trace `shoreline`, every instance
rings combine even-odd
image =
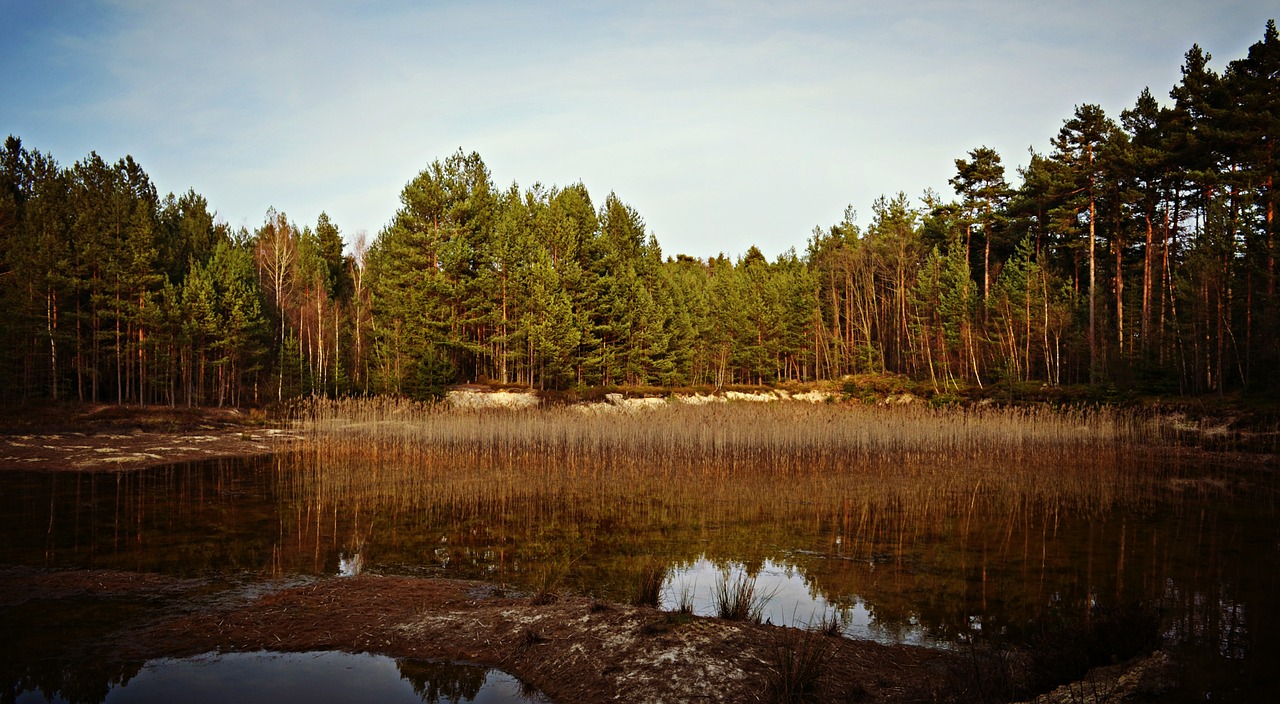
[[[509,593],[490,583],[447,579],[372,575],[256,581],[227,586],[207,580],[115,571],[0,567],[0,619],[22,621],[24,608],[78,612],[86,606],[100,612],[91,640],[52,651],[45,640],[20,650],[22,656],[71,669],[88,665],[108,683],[125,679],[148,659],[189,657],[206,653],[339,651],[477,664],[506,671],[559,702],[776,702],[782,661],[807,649],[821,653],[821,672],[807,701],[829,703],[856,701],[891,702],[970,701],[974,695],[971,668],[980,663],[971,652],[885,644],[776,626],[687,615],[566,595],[535,597]],[[1104,681],[1117,703],[1166,686],[1171,674],[1168,656],[1158,653],[1092,672],[1089,679]],[[1046,692],[1036,702],[1071,701]]]
[[[0,471],[117,472],[208,460],[257,457],[274,454],[303,436],[287,427],[288,421],[259,409],[183,407],[64,403],[0,408]],[[698,405],[729,402],[747,405],[771,403],[868,405],[867,401],[841,400],[839,396],[817,391],[791,393],[784,390],[765,392],[728,391],[723,394],[674,394],[670,396],[606,394],[600,400],[540,401],[535,391],[487,390],[472,386],[455,388],[446,402],[459,413],[570,407],[585,414],[616,413],[634,415],[667,405]],[[1196,417],[1185,408],[1163,405],[1137,410],[1154,414],[1186,453],[1255,465],[1274,464],[1280,452],[1280,425],[1244,411],[1207,411]],[[888,407],[923,404],[921,398],[906,394],[881,396],[873,404]],[[982,401],[969,406],[986,407]]]
[[[149,573],[0,566],[0,621],[9,631],[80,626],[68,616],[47,614],[94,614],[95,628],[58,652],[42,653],[38,635],[34,646],[10,645],[16,664],[63,662],[68,670],[81,661],[110,663],[107,669],[124,673],[144,660],[216,652],[336,650],[477,663],[507,671],[558,701],[769,701],[782,657],[815,643],[830,651],[814,701],[972,701],[983,668],[1007,663],[1008,653],[986,653],[973,649],[940,650],[810,634],[796,629],[693,616],[563,594],[531,596],[509,592],[503,585],[435,578],[376,575],[281,579],[270,574],[244,574],[228,583],[216,578],[189,579]],[[0,470],[123,472],[179,462],[269,454],[297,436],[274,425],[266,416],[225,409],[178,409],[75,405],[0,426]],[[1166,655],[1160,654],[1094,671],[1115,702],[1136,701],[1168,685],[1173,670]],[[1046,693],[1037,702],[1073,701]]]
[[[14,418],[15,410],[10,408],[0,422],[0,471],[15,470],[42,471],[128,471],[196,461],[262,456],[279,451],[281,445],[299,436],[267,421],[265,414],[226,409],[114,406],[99,404],[71,404],[35,407],[27,414]]]

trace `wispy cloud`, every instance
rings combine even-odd
[[[803,244],[812,226],[837,221],[848,202],[864,212],[879,194],[945,188],[954,158],[983,143],[1000,150],[1010,167],[1025,160],[1027,146],[1042,148],[1077,103],[1098,102],[1115,114],[1147,84],[1162,95],[1175,80],[1182,53],[1196,40],[1230,60],[1260,36],[1268,11],[1251,2],[1085,2],[1062,5],[991,0],[985,2],[633,3],[364,3],[268,2],[188,3],[123,0],[69,5],[61,14],[6,11],[4,80],[22,80],[19,96],[0,99],[2,125],[67,161],[95,148],[110,158],[132,152],[165,191],[196,187],[234,225],[256,225],[269,205],[308,223],[324,208],[346,232],[378,230],[394,214],[401,186],[428,163],[460,147],[481,152],[500,185],[584,181],[600,199],[611,189],[637,207],[669,253],[740,253],[753,243],[772,253]]]

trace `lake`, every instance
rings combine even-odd
[[[336,414],[316,420],[309,439],[271,458],[203,463],[122,473],[0,473],[0,564],[107,569],[248,580],[307,575],[337,577],[361,572],[480,579],[517,591],[567,591],[625,603],[655,571],[662,582],[659,605],[713,615],[715,586],[728,580],[753,579],[767,621],[797,626],[835,618],[848,636],[950,649],[974,642],[1017,646],[1086,627],[1111,640],[1134,637],[1146,627],[1185,664],[1183,690],[1227,701],[1250,701],[1274,688],[1280,543],[1274,467],[1253,458],[1210,456],[1177,447],[1139,422],[1107,417],[984,416],[817,409],[679,410],[642,416],[599,417],[563,412],[480,414]]]

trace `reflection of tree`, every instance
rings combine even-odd
[[[96,704],[104,699],[111,687],[125,684],[140,671],[143,663],[119,663],[91,645],[107,640],[107,635],[138,618],[141,609],[127,601],[95,598],[45,600],[34,598],[17,604],[0,604],[0,674],[0,702],[14,702],[23,691],[38,691],[49,701],[60,699],[71,704]]]
[[[530,590],[548,563],[569,562],[559,588],[614,600],[626,600],[654,558],[678,569],[700,559],[743,566],[752,575],[766,562],[794,566],[813,595],[835,605],[865,604],[876,632],[896,639],[1000,638],[1023,632],[1048,616],[1087,619],[1095,607],[1162,601],[1165,579],[1178,581],[1195,562],[1197,545],[1169,537],[1204,532],[1186,522],[1219,499],[1162,496],[1171,471],[1136,456],[1087,446],[1076,455],[1059,446],[1043,460],[1026,455],[999,462],[972,457],[948,457],[951,467],[934,455],[889,448],[898,463],[872,458],[845,466],[780,474],[768,465],[736,464],[731,470],[689,465],[630,466],[578,456],[563,466],[541,456],[442,461],[424,455],[402,466],[384,464],[377,478],[364,471],[366,462],[351,462],[349,474],[340,456],[315,465],[319,457],[281,456],[278,495],[296,503],[285,509],[284,532],[304,534],[286,541],[304,549],[357,531],[378,547],[381,565],[429,565],[431,573],[499,582]],[[1187,594],[1211,592],[1201,585]]]
[[[51,475],[18,490],[0,490],[0,534],[7,538],[0,547],[0,563],[125,570],[188,575],[268,569],[274,544],[279,540],[279,503],[272,494],[274,487],[261,457],[192,463],[123,473],[97,472]]]
[[[438,704],[442,702],[457,702],[474,700],[486,681],[488,669],[480,666],[446,662],[434,662],[403,658],[396,661],[401,677],[410,683],[415,693],[427,704]]]
[[[23,692],[39,692],[46,701],[64,701],[70,704],[97,704],[103,702],[112,688],[124,685],[141,670],[142,663],[112,664],[94,660],[87,661],[78,659],[37,662],[24,665],[14,664],[4,668],[0,677],[5,682],[0,687],[0,702],[14,702]]]

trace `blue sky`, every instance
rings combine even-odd
[[[1219,71],[1262,37],[1266,19],[1280,17],[1280,0],[1084,0],[1059,4],[1026,0],[862,2],[361,2],[0,0],[0,130],[70,166],[93,150],[111,161],[131,153],[163,193],[196,189],[231,226],[255,228],[273,206],[301,225],[326,211],[350,241],[361,229],[373,237],[395,215],[402,186],[433,161],[462,148],[482,155],[498,186],[584,182],[599,205],[611,190],[639,211],[667,254],[739,255],[755,243],[771,258],[792,246],[802,251],[814,226],[835,224],[851,204],[865,226],[875,197],[903,191],[915,199],[929,187],[949,198],[954,159],[983,144],[1001,153],[1013,182],[1030,146],[1042,151],[1077,104],[1098,103],[1114,118],[1147,86],[1161,99],[1178,79],[1184,51],[1199,42]]]

